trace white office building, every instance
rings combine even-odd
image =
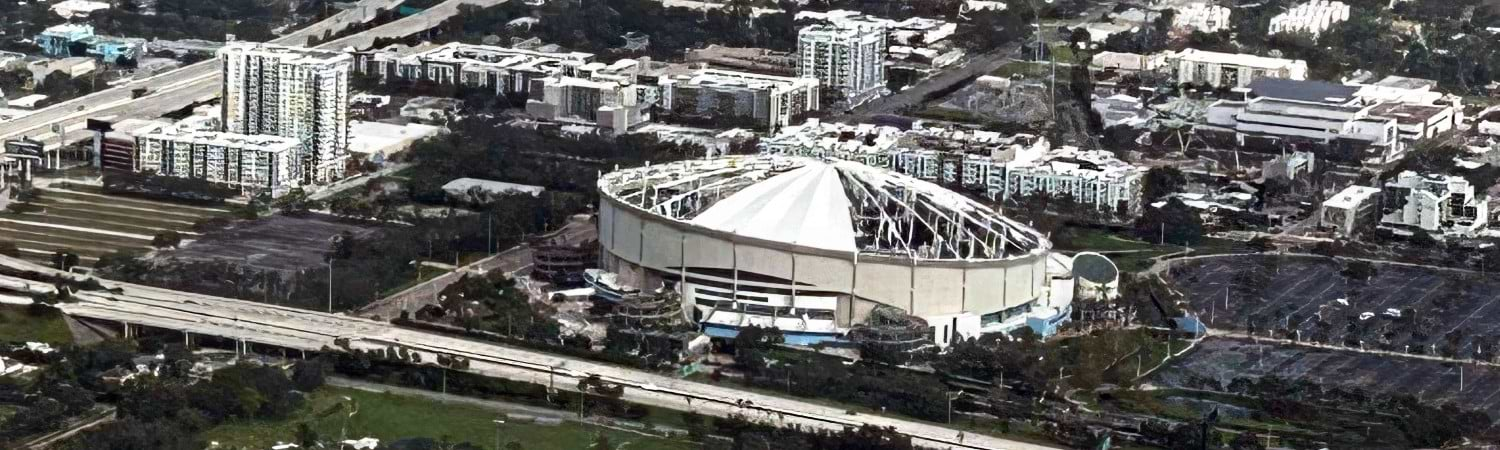
[[[226,132],[243,135],[273,135],[296,139],[301,144],[297,155],[301,178],[308,183],[326,183],[343,178],[348,155],[349,137],[349,81],[352,58],[346,53],[255,43],[232,42],[218,51],[218,58],[223,67],[222,115]]]
[[[737,121],[752,123],[754,128],[773,130],[793,124],[796,118],[806,113],[819,109],[819,86],[816,78],[786,77],[711,69],[703,69],[690,74],[662,79],[662,108],[675,116],[684,116],[719,121],[733,125]]]
[[[1380,188],[1354,185],[1346,188],[1323,202],[1320,211],[1320,226],[1329,229],[1342,236],[1351,236],[1362,226],[1377,218],[1379,210]]]
[[[873,21],[865,22],[849,20],[832,23],[806,26],[799,30],[797,73],[799,77],[816,78],[824,89],[836,89],[842,92],[851,105],[862,103],[879,95],[885,90],[885,59],[887,51],[887,30],[883,24]]]
[[[630,128],[647,120],[639,100],[639,92],[632,83],[625,81],[597,80],[566,76],[555,76],[535,81],[533,89],[541,91],[539,97],[534,91],[526,107],[527,113],[542,119],[593,126],[616,135],[624,133]]]
[[[1269,24],[1268,34],[1288,32],[1304,32],[1316,36],[1330,28],[1334,25],[1349,19],[1351,10],[1349,5],[1338,1],[1315,0],[1302,4],[1272,18]]]
[[[135,171],[154,173],[158,175],[197,179],[230,186],[249,196],[267,192],[275,198],[300,185],[299,154],[301,143],[297,139],[267,135],[246,135],[177,125],[153,127],[136,135]]]
[[[1432,80],[1395,76],[1388,76],[1372,84],[1348,84],[1359,88],[1353,95],[1366,104],[1380,103],[1373,111],[1377,115],[1396,119],[1399,138],[1409,142],[1430,138],[1458,128],[1464,120],[1462,96],[1442,93],[1435,90],[1437,83]]]
[[[1382,225],[1459,235],[1470,235],[1486,227],[1489,219],[1488,196],[1465,179],[1457,176],[1432,174],[1422,175],[1412,171],[1403,171],[1393,180],[1386,182],[1385,189]]]
[[[1237,88],[1246,86],[1257,79],[1268,78],[1279,78],[1297,80],[1306,80],[1308,69],[1306,61],[1266,57],[1244,54],[1234,54],[1205,51],[1190,48],[1175,53],[1169,52],[1161,58],[1165,61],[1165,67],[1170,70],[1179,84],[1205,84],[1216,88],[1221,87]]]
[[[1042,194],[1054,197],[1066,196],[1079,203],[1119,214],[1133,215],[1139,211],[1145,169],[1127,163],[1119,159],[1111,152],[1103,150],[1086,151],[1071,147],[1060,147],[1037,158],[1017,160],[1004,165],[1004,182],[1001,199],[1008,200],[1018,197]]]
[[[1209,107],[1206,122],[1207,127],[1232,130],[1241,146],[1254,138],[1301,143],[1329,144],[1367,165],[1380,166],[1399,160],[1411,142],[1429,138],[1456,128],[1462,120],[1461,101],[1456,97],[1433,92],[1424,80],[1395,77],[1372,84],[1340,84],[1309,80],[1260,79],[1248,86],[1249,100],[1219,100]]]

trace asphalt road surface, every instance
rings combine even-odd
[[[498,271],[508,274],[524,271],[532,266],[532,249],[525,243],[480,260],[387,297],[376,301],[356,311],[355,315],[388,320],[398,316],[402,310],[414,311],[427,304],[435,304],[439,301],[438,294],[467,274]],[[595,225],[585,220],[574,220],[552,234],[563,238],[564,243],[575,244],[596,238],[597,232]]]
[[[1466,357],[1482,350],[1493,354],[1495,345],[1485,344],[1500,338],[1500,285],[1491,274],[1390,263],[1375,263],[1376,274],[1367,281],[1349,280],[1342,273],[1344,262],[1315,256],[1277,256],[1268,254],[1213,257],[1174,262],[1171,278],[1175,287],[1185,295],[1190,309],[1216,329],[1243,330],[1249,317],[1259,317],[1262,322],[1258,331],[1262,335],[1269,329],[1293,329],[1305,340],[1326,331],[1335,345],[1349,338],[1372,338],[1367,343],[1371,348],[1404,351],[1412,347],[1424,347],[1422,353],[1432,353],[1432,345],[1444,346],[1448,333],[1457,332],[1457,352]],[[1414,311],[1414,317],[1387,317],[1386,310]],[[1390,341],[1377,342],[1376,336]],[[1326,330],[1319,322],[1328,323]]]
[[[53,124],[62,127],[69,141],[87,138],[88,134],[83,128],[87,118],[120,120],[131,118],[151,119],[200,101],[218,97],[221,86],[220,67],[214,59],[178,69],[57,104],[25,117],[0,124],[0,140],[26,136],[40,139],[50,146],[58,145],[58,137],[50,131]],[[450,0],[418,13],[369,30],[319,45],[321,49],[366,48],[377,38],[402,37],[429,29],[457,13],[459,4],[472,4],[485,7],[500,4],[506,0]],[[356,7],[341,12],[325,20],[276,39],[273,43],[304,46],[307,38],[344,29],[353,24],[365,22],[372,18],[376,10],[397,4],[400,0],[361,0]],[[149,94],[138,99],[131,99],[132,90],[146,88]]]

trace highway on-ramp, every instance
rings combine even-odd
[[[734,415],[777,425],[832,430],[865,425],[889,427],[926,447],[962,449],[1041,449],[1049,447],[984,435],[963,433],[942,426],[875,415],[849,413],[839,408],[795,399],[758,394],[716,385],[685,381],[670,376],[491,343],[402,328],[383,322],[360,318],[99,280],[105,289],[74,291],[70,302],[57,305],[67,315],[235,339],[248,344],[249,349],[262,344],[292,349],[315,350],[338,347],[344,341],[351,350],[382,351],[395,345],[421,354],[421,360],[430,363],[440,354],[469,359],[468,370],[482,375],[542,384],[569,391],[576,390],[579,380],[593,376],[624,386],[623,400],[722,417]],[[51,283],[0,274],[0,291],[44,293],[58,289]],[[81,281],[83,277],[0,255],[0,266],[11,272],[70,277]]]

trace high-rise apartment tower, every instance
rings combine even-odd
[[[256,43],[230,43],[218,51],[223,73],[222,104],[225,132],[249,135],[273,135],[297,139],[300,143],[296,176],[306,183],[327,183],[343,177],[348,156],[349,134],[348,118],[350,74],[352,59],[347,53]]]
[[[876,96],[885,89],[886,28],[877,22],[854,21],[842,21],[837,23],[809,25],[799,30],[798,57],[798,76],[817,78],[824,88],[841,91],[850,104],[859,104]]]

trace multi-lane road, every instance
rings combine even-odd
[[[623,400],[722,417],[737,415],[777,425],[832,430],[865,425],[889,427],[926,447],[964,449],[1041,449],[1050,447],[985,435],[969,434],[937,425],[868,414],[852,414],[840,408],[789,398],[758,394],[711,384],[691,382],[650,372],[484,342],[401,328],[379,321],[167,290],[99,279],[105,290],[74,291],[71,301],[57,306],[71,316],[143,326],[237,339],[251,352],[266,345],[290,349],[315,350],[339,347],[342,342],[352,349],[380,352],[395,345],[422,354],[422,361],[435,361],[438,354],[467,358],[469,371],[489,376],[549,385],[564,391],[576,390],[579,380],[593,376],[625,387]],[[0,274],[0,291],[42,293],[56,290],[55,284]],[[0,255],[0,265],[12,272],[84,278]]]
[[[219,63],[210,60],[118,86],[54,105],[22,118],[0,123],[0,140],[26,136],[40,139],[50,146],[56,146],[60,139],[50,131],[54,125],[62,128],[70,141],[85,138],[84,123],[88,118],[112,118],[116,120],[128,118],[149,119],[219,95],[221,87]],[[418,13],[365,31],[317,45],[321,49],[369,48],[377,38],[405,37],[432,28],[458,12],[460,3],[486,7],[500,4],[506,0],[450,0]],[[377,10],[398,4],[400,0],[361,0],[357,5],[320,22],[287,34],[271,42],[288,45],[304,45],[309,37],[320,38],[373,19]],[[146,89],[147,95],[134,100],[131,93],[138,89]]]

